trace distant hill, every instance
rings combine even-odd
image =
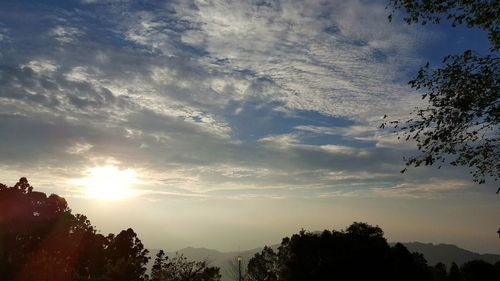
[[[500,261],[500,255],[496,254],[480,254],[460,248],[455,245],[447,244],[438,244],[415,242],[409,242],[407,243],[402,243],[412,252],[418,252],[423,254],[429,265],[434,265],[439,262],[446,264],[449,267],[453,261],[459,265],[460,265],[468,261],[478,259],[486,261],[490,263],[495,263]]]
[[[438,244],[415,242],[402,243],[407,247],[409,251],[422,253],[426,259],[429,265],[434,265],[439,262],[446,264],[448,268],[453,261],[460,265],[470,260],[479,259],[492,263],[500,261],[500,255],[496,254],[480,254],[460,248],[455,245],[445,244]],[[242,257],[244,266],[257,252],[261,252],[262,248],[257,248],[239,252],[221,252],[213,249],[188,247],[177,251],[178,253],[182,254],[189,259],[198,261],[207,259],[212,266],[216,266],[221,269],[222,281],[227,281],[238,280],[232,277],[236,274],[235,268],[230,267],[231,262],[236,265],[236,258],[239,254]],[[158,251],[153,249],[151,253],[152,258],[150,266],[154,260],[154,257]],[[169,252],[169,256],[175,255],[175,252]],[[279,245],[273,245],[272,248],[276,249]],[[395,243],[391,243],[393,246]]]

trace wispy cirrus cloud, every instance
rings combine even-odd
[[[68,167],[68,176],[77,177],[81,165],[93,165],[96,158],[111,158],[122,164],[150,170],[158,191],[175,189],[203,194],[223,190],[237,190],[242,195],[261,186],[263,190],[279,189],[284,192],[279,196],[293,196],[293,190],[305,190],[312,186],[327,193],[352,181],[366,190],[382,181],[389,186],[404,185],[407,180],[418,186],[420,175],[400,176],[402,151],[410,154],[412,149],[378,129],[381,116],[388,111],[394,116],[403,116],[420,102],[418,95],[410,94],[405,84],[408,71],[423,60],[418,50],[435,34],[403,25],[387,23],[384,3],[375,1],[186,1],[149,3],[141,1],[87,1],[65,5],[28,3],[5,7],[1,11],[0,40],[6,47],[0,51],[1,58],[9,58],[0,65],[0,124],[3,129],[1,154],[7,165],[25,165],[33,170],[47,159],[51,168]],[[18,15],[22,12],[31,15],[29,22],[20,22]],[[441,180],[454,176],[465,177],[456,171]]]

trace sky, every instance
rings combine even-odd
[[[132,227],[147,247],[175,250],[188,246],[213,248],[224,251],[247,249],[274,244],[303,228],[308,230],[343,229],[356,220],[382,227],[389,241],[413,241],[454,244],[478,252],[500,253],[500,242],[496,233],[500,223],[499,198],[494,184],[476,185],[465,168],[446,166],[439,170],[433,167],[411,168],[403,175],[404,157],[416,154],[415,144],[398,140],[390,131],[379,128],[385,114],[394,119],[407,117],[415,107],[425,105],[420,94],[406,84],[426,61],[437,67],[444,56],[471,48],[479,52],[485,52],[489,46],[484,32],[445,25],[431,26],[405,25],[399,13],[390,24],[385,1],[297,0],[178,0],[174,1],[108,0],[33,1],[0,1],[0,182],[11,185],[25,175],[37,191],[64,195],[74,213],[84,213],[103,234]]]

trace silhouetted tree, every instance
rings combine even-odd
[[[500,261],[499,261],[495,263],[494,266],[495,270],[496,280],[500,280]]]
[[[126,230],[122,230],[118,235],[109,234],[107,238],[106,256],[108,269],[106,275],[110,280],[117,281],[122,281],[134,280],[141,281],[148,280],[145,274],[146,270],[146,265],[149,259],[148,256],[148,250],[145,249],[141,241],[133,230],[130,228]]]
[[[396,9],[400,9],[405,12],[404,17],[405,22],[409,24],[414,23],[420,23],[424,25],[428,23],[437,24],[444,20],[451,21],[452,26],[456,26],[465,23],[467,27],[471,28],[475,27],[486,31],[493,49],[499,49],[500,47],[500,15],[500,4],[494,0],[442,0],[438,1],[422,0],[389,0],[389,4],[394,8],[393,13]],[[392,20],[393,15],[391,13],[388,20]]]
[[[29,184],[26,178],[22,178],[12,188],[2,184],[0,190],[0,280],[51,280],[66,280],[71,277],[70,267],[74,260],[72,254],[75,250],[76,245],[65,245],[74,235],[69,232],[73,218],[65,200],[57,195],[52,195],[48,197],[43,193],[33,191],[33,187]]]
[[[450,268],[450,271],[448,276],[448,280],[451,281],[463,281],[462,274],[461,276],[460,270],[458,266],[455,262],[453,262]]]
[[[289,238],[284,238],[276,254],[270,248],[266,248],[251,259],[248,266],[248,280],[285,280],[289,281],[318,280],[430,280],[431,276],[425,260],[422,255],[410,253],[402,244],[397,244],[394,248],[388,245],[381,229],[364,223],[354,223],[344,231],[330,231],[326,230],[320,233],[307,232],[303,230]]]
[[[177,254],[176,256],[171,259],[162,252],[161,250],[157,255],[152,269],[151,280],[154,281],[219,281],[221,277],[218,267],[209,267],[207,260],[198,262],[186,260],[188,259],[182,255]]]
[[[432,275],[432,270],[428,267],[425,259],[422,254],[418,253],[413,253],[409,252],[407,248],[401,243],[397,243],[395,246],[391,247],[391,253],[393,280],[404,277],[404,280],[412,280],[416,281],[421,280],[429,280]],[[446,270],[444,274],[446,280]]]
[[[73,215],[70,210],[65,199],[53,194],[47,197],[45,193],[34,191],[26,178],[22,178],[12,188],[0,183],[0,281],[59,281],[88,280],[117,281],[121,280],[134,281],[146,280],[146,264],[148,260],[147,253],[139,239],[131,228],[115,236],[111,234],[106,237],[98,233],[86,217],[79,214]]]
[[[469,167],[475,181],[483,184],[488,176],[497,181],[500,175],[500,97],[500,62],[497,54],[500,47],[500,2],[493,0],[474,0],[470,1],[454,0],[433,1],[421,0],[389,0],[389,4],[395,8],[405,10],[404,19],[407,23],[438,23],[443,20],[451,20],[453,26],[464,23],[469,27],[476,27],[487,32],[491,43],[490,54],[480,55],[469,50],[459,55],[445,56],[443,68],[432,69],[428,63],[418,71],[417,77],[409,82],[411,88],[424,90],[423,99],[429,100],[429,106],[422,108],[417,108],[410,119],[390,121],[396,132],[404,135],[405,139],[416,141],[420,154],[410,157],[406,161],[406,166],[430,165],[447,162],[451,164]],[[380,127],[386,127],[385,123]]]
[[[432,269],[432,280],[435,281],[446,281],[448,280],[447,276],[447,272],[446,265],[440,262],[441,263],[437,263]]]
[[[464,281],[493,281],[497,280],[495,275],[495,269],[493,265],[487,262],[480,260],[475,260],[464,263],[461,268],[461,272]]]
[[[253,258],[249,262],[247,268],[247,272],[245,280],[252,281],[274,281],[278,280],[277,272],[277,268],[276,268],[278,260],[277,254],[269,247],[266,246],[260,253],[256,253]]]
[[[166,268],[167,259],[166,255],[163,250],[160,250],[157,254],[153,265],[151,271],[151,281],[159,281],[166,280],[165,272]]]

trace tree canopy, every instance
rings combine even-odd
[[[411,87],[424,93],[422,98],[428,100],[428,106],[416,109],[408,120],[395,120],[388,122],[394,126],[395,132],[402,134],[406,140],[415,140],[420,154],[406,158],[406,166],[432,165],[436,163],[448,163],[452,165],[469,167],[475,182],[485,183],[487,179],[498,180],[500,176],[500,72],[498,53],[500,46],[500,1],[470,1],[390,0],[388,4],[396,10],[404,10],[403,19],[408,23],[439,23],[444,20],[450,21],[453,26],[464,24],[470,28],[477,28],[488,33],[490,45],[490,54],[479,54],[471,50],[466,50],[461,54],[445,56],[442,67],[431,67],[429,62],[419,70],[416,77],[408,83]]]
[[[100,235],[84,215],[73,215],[64,198],[54,194],[47,197],[45,193],[34,191],[26,178],[22,178],[12,188],[0,183],[0,251],[0,280],[32,281],[99,280],[127,280],[142,281],[147,280],[146,269],[148,251],[144,247],[140,240],[132,229],[125,230],[116,235],[111,234],[107,236]]]
[[[151,280],[147,274],[148,252],[135,232],[130,228],[119,233],[105,236],[99,233],[86,217],[80,214],[73,215],[65,199],[54,194],[47,197],[45,193],[35,191],[26,178],[22,178],[12,188],[0,183],[0,280],[7,281],[142,281]],[[153,269],[153,281],[220,281],[219,268],[207,267],[207,262],[192,262],[181,256],[170,259],[164,256],[161,262],[165,267]],[[168,278],[158,278],[158,272],[165,273]]]
[[[249,261],[245,281],[273,281],[277,280],[298,281],[323,280],[397,280],[434,281],[463,280],[470,281],[474,280],[491,281],[500,280],[500,262],[493,265],[483,261],[471,261],[459,267],[454,263],[448,273],[445,264],[439,263],[434,266],[429,266],[422,254],[410,252],[403,244],[397,243],[392,246],[387,243],[381,228],[364,223],[354,223],[342,231],[334,231],[312,232],[302,231],[289,237],[285,237],[276,251],[270,247],[266,247]]]
[[[161,250],[157,253],[151,274],[151,281],[216,281],[220,280],[221,276],[217,267],[210,267],[208,261],[190,261],[182,255],[177,254],[174,258],[170,258]]]
[[[389,5],[393,7],[393,12],[397,10],[402,10],[405,12],[404,21],[409,24],[414,23],[420,23],[424,25],[428,23],[437,24],[444,20],[451,21],[452,26],[457,26],[465,23],[468,28],[476,27],[487,32],[493,50],[498,50],[500,47],[500,4],[495,0],[399,0],[389,0]],[[389,14],[389,20],[392,20],[393,14]]]
[[[330,231],[326,230],[320,233],[303,231],[282,240],[277,252],[268,247],[264,248],[261,253],[257,253],[249,262],[246,280],[256,281],[275,280],[360,280],[430,280],[430,271],[427,267],[425,259],[420,255],[410,253],[401,243],[391,247],[383,236],[383,232],[380,228],[363,223],[354,223],[344,231]]]

